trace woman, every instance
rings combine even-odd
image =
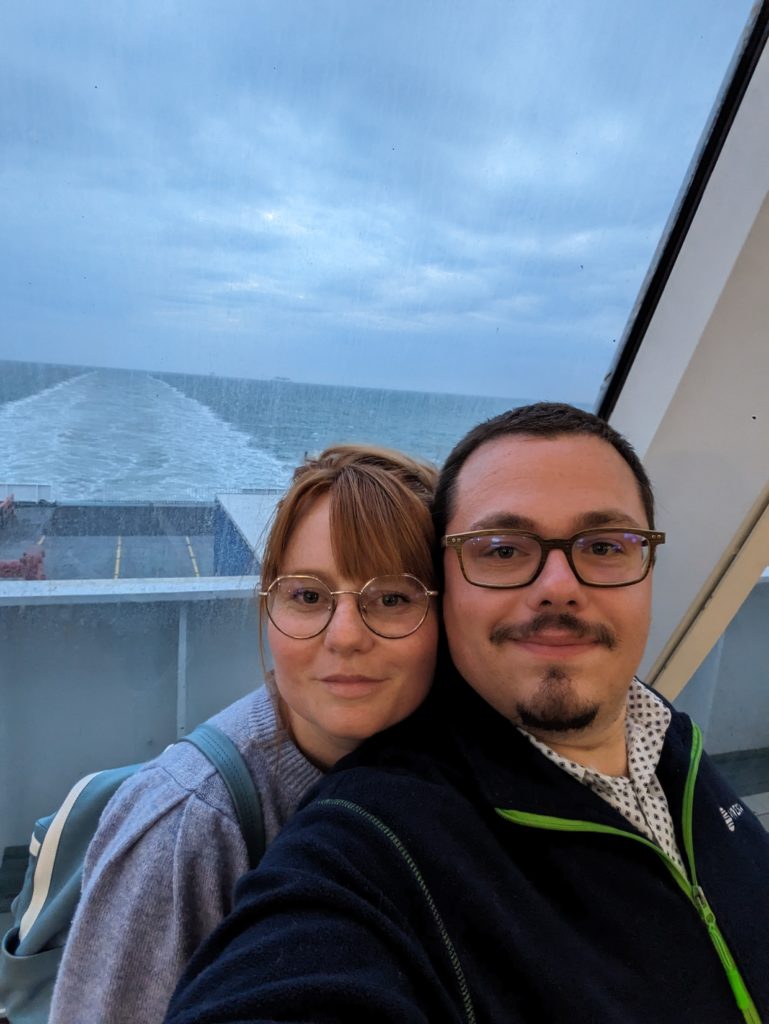
[[[274,838],[307,789],[334,763],[368,737],[408,716],[425,698],[433,677],[438,630],[431,553],[433,534],[429,505],[436,480],[435,468],[393,451],[351,445],[330,448],[298,468],[272,522],[262,561],[260,610],[274,664],[267,686],[233,704],[211,720],[239,746],[260,792],[267,842]],[[126,782],[108,805],[86,857],[82,896],[66,947],[53,998],[51,1023],[113,1024],[161,1021],[183,966],[198,944],[231,909],[234,883],[248,868],[247,850],[223,781],[197,749],[186,743],[174,745]]]

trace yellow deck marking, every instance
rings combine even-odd
[[[195,575],[199,577],[200,573],[193,548],[189,536],[185,536],[188,551],[193,567]]]
[[[122,552],[122,535],[117,537],[116,554],[113,579],[118,579],[120,575],[121,560]]]
[[[37,542],[36,542],[38,546],[42,545],[46,539],[46,535],[41,535]]]

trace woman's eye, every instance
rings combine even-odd
[[[395,592],[390,592],[380,595],[379,600],[383,606],[389,608],[393,608],[403,604],[408,604],[409,600],[407,596],[403,594]]]
[[[316,590],[304,588],[303,589],[295,591],[292,596],[293,600],[302,604],[309,605],[317,604],[320,599],[320,593]]]

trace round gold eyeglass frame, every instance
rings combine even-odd
[[[332,590],[319,577],[305,574],[295,574],[279,576],[272,582],[266,591],[259,591],[260,598],[264,601],[269,619],[278,631],[291,639],[311,639],[321,634],[329,626],[337,607],[337,596],[345,594],[354,595],[357,599],[357,607],[363,623],[372,633],[384,639],[402,639],[415,633],[424,623],[430,608],[430,598],[438,596],[439,591],[428,589],[418,577],[408,573],[402,573],[389,576],[376,576],[368,580],[360,590]],[[424,610],[419,622],[406,632],[395,635],[385,634],[374,628],[367,619],[364,605],[361,599],[367,588],[378,579],[402,579],[412,581],[422,590],[425,598]],[[319,585],[332,597],[327,619],[321,628],[312,634],[299,636],[288,632],[279,625],[273,617],[268,598],[275,587],[285,579],[305,580]]]
[[[586,586],[608,589],[629,586],[641,582],[648,574],[655,560],[655,550],[658,545],[665,543],[666,536],[664,532],[637,529],[615,528],[598,528],[581,531],[568,538],[543,538],[534,533],[512,529],[499,528],[464,532],[443,536],[441,543],[442,548],[455,550],[462,573],[466,581],[472,585],[489,589],[515,589],[532,584],[541,573],[552,550],[559,550],[563,552],[572,571],[579,582]],[[469,577],[462,556],[462,548],[466,540],[494,535],[499,536],[513,536],[529,538],[539,544],[541,553],[540,560],[535,570],[526,581],[517,583],[499,583],[479,582]],[[598,583],[584,579],[575,565],[572,552],[575,542],[583,537],[633,534],[631,535],[643,538],[649,546],[649,554],[641,574],[633,579],[616,583]]]

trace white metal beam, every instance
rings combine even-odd
[[[668,532],[668,544],[660,550],[655,576],[654,622],[643,668],[646,679],[672,698],[681,689],[723,631],[769,561],[769,203],[769,51],[763,52],[630,374],[611,416],[612,424],[633,441],[652,478],[658,499],[658,527]]]
[[[254,596],[259,584],[259,578],[250,576],[240,577],[186,577],[176,578],[19,581],[0,580],[0,607],[31,605],[124,603],[129,602],[197,601],[223,599],[247,599]]]

